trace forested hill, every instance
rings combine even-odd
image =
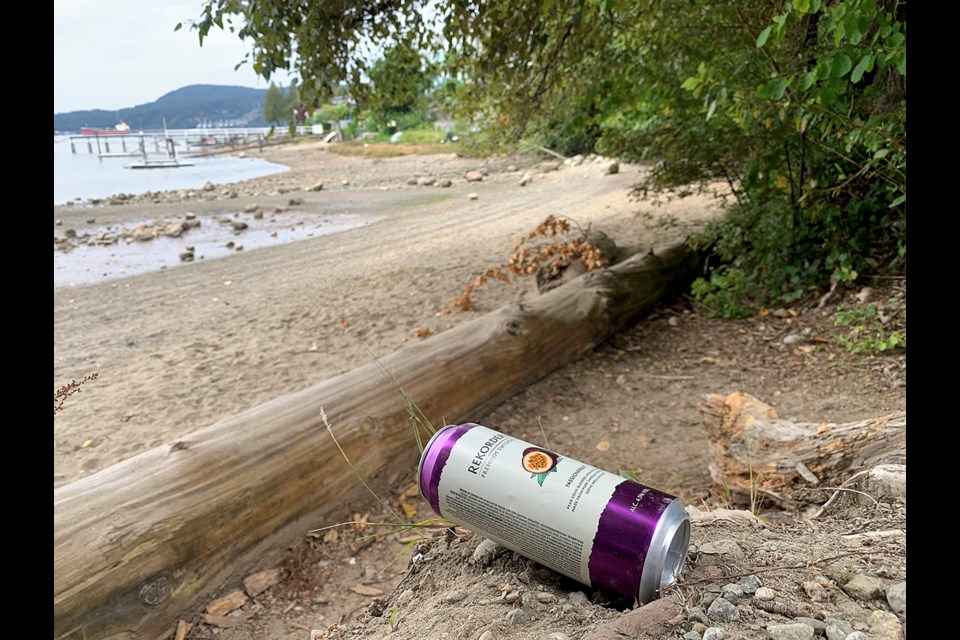
[[[163,128],[165,119],[167,128],[192,128],[205,124],[211,126],[264,126],[263,107],[266,90],[237,86],[207,85],[189,85],[166,94],[153,102],[115,111],[103,110],[85,110],[54,114],[54,131],[79,131],[82,127],[111,128],[117,124],[118,119],[124,121],[134,130]]]

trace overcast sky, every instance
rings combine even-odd
[[[197,33],[188,28],[187,22],[200,16],[203,0],[54,0],[54,113],[91,109],[117,110],[151,102],[169,92],[190,84],[216,84],[266,88],[268,83],[258,78],[247,63],[235,72],[234,66],[242,60],[247,48],[236,35],[216,29],[199,47]],[[279,84],[288,84],[289,78],[285,75],[271,78]],[[184,22],[184,27],[176,33],[174,28],[178,22]]]

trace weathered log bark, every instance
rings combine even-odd
[[[830,487],[837,487],[855,473],[883,464],[906,464],[906,413],[896,413],[858,422],[839,424],[817,423],[796,423],[779,418],[774,408],[747,394],[737,392],[729,395],[708,395],[701,408],[702,424],[707,434],[712,461],[709,467],[713,481],[742,496],[762,497],[765,503],[772,501],[782,507],[793,508],[807,504],[825,502],[831,495]]]
[[[172,634],[178,615],[189,616],[214,589],[258,567],[266,551],[278,549],[331,517],[340,517],[343,497],[358,487],[320,418],[322,407],[347,455],[367,476],[401,469],[412,476],[418,457],[409,419],[376,362],[307,389],[279,398],[55,490],[54,495],[54,637],[154,639]],[[526,386],[590,350],[652,308],[668,294],[687,284],[701,261],[698,254],[682,243],[655,254],[639,255],[607,269],[592,272],[529,303],[514,304],[384,357],[382,363],[430,419],[457,422],[478,419]]]

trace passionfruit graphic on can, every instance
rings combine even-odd
[[[531,478],[536,478],[539,485],[542,486],[547,474],[557,471],[557,465],[560,459],[557,455],[544,449],[536,447],[530,447],[524,450],[522,457],[522,465],[525,470],[531,474]]]

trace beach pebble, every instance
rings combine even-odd
[[[903,581],[887,587],[886,595],[887,601],[893,612],[899,614],[905,614],[906,610],[906,583]]]
[[[730,622],[740,619],[740,613],[737,607],[722,597],[718,597],[709,607],[707,613],[708,617],[712,620],[723,622]]]
[[[883,582],[879,579],[875,577],[862,574],[857,574],[843,586],[844,591],[849,595],[854,598],[862,600],[867,600],[884,597]]]
[[[743,589],[744,593],[751,595],[755,594],[760,585],[758,579],[753,575],[748,575],[739,579],[737,583]]]
[[[800,623],[790,623],[786,624],[769,624],[766,629],[772,640],[811,640],[814,636],[814,629],[807,625]]]
[[[709,627],[703,632],[702,640],[724,640],[725,636],[724,632],[721,628],[717,627]]]
[[[62,219],[56,219],[55,221],[55,225],[58,226],[62,226],[63,222],[62,223]]]
[[[478,171],[469,171],[464,175],[465,179],[469,182],[473,182],[482,181],[484,175]]]
[[[901,624],[898,617],[894,614],[887,611],[876,610],[871,613],[868,621],[869,625],[869,634],[872,640],[899,640],[901,628]]]
[[[451,187],[453,182],[449,179],[443,179],[438,183],[440,187],[445,188]]]
[[[193,261],[195,256],[194,251],[190,250],[188,251],[186,250],[179,253],[179,259],[184,262],[188,262]]]
[[[291,198],[288,202],[289,207],[290,206],[299,206],[304,204],[304,200],[301,198]]]
[[[758,600],[767,601],[773,600],[775,596],[774,590],[768,587],[759,587],[755,593],[755,596]]]
[[[492,630],[486,630],[479,636],[478,640],[495,640],[496,636]]]
[[[540,170],[545,173],[548,172],[560,170],[561,162],[548,161],[540,163]]]
[[[794,622],[807,625],[813,629],[816,635],[824,635],[826,631],[826,624],[822,621],[808,617],[803,616],[794,618]]]
[[[317,192],[322,191],[324,187],[324,185],[322,182],[318,182],[305,189],[306,191]]]
[[[553,603],[557,600],[554,595],[549,593],[542,592],[537,594],[537,598],[538,602],[545,604],[549,604]]]
[[[479,198],[479,194],[475,192],[472,192],[468,194],[468,198],[472,200],[475,200]]]
[[[75,229],[71,228],[68,228],[64,230],[64,236],[67,238],[75,238],[77,237],[77,233]]]
[[[350,184],[348,179],[342,179],[341,182],[341,186],[347,186]]]
[[[555,632],[548,635],[548,640],[571,640],[569,635],[565,633],[559,632]]]
[[[519,184],[521,187],[525,186],[530,183],[532,179],[530,175],[525,173],[521,178],[519,182]]]
[[[510,611],[506,614],[506,619],[508,623],[515,625],[519,625],[522,621],[523,617],[523,613],[522,609],[517,608]]]
[[[478,564],[485,565],[491,560],[497,549],[497,544],[491,540],[487,539],[483,539],[477,546],[472,555],[473,562]]]
[[[232,221],[231,224],[233,231],[240,231],[248,228],[248,223],[241,221]]]
[[[811,601],[816,602],[825,602],[829,601],[829,593],[825,587],[825,586],[816,581],[807,581],[802,584],[803,589]]]
[[[698,607],[691,607],[687,613],[687,620],[695,622],[699,622],[705,625],[709,624],[709,620],[706,615],[702,608]]]
[[[742,587],[737,584],[732,583],[723,586],[722,595],[725,599],[734,604],[737,604],[744,595],[744,591]]]
[[[427,176],[425,177],[421,177],[417,179],[417,186],[431,186],[436,182],[434,177]]]
[[[281,573],[280,568],[273,568],[247,576],[243,581],[244,589],[248,596],[255,597],[276,584],[280,581]]]
[[[449,592],[444,596],[442,598],[442,602],[449,604],[451,604],[459,602],[466,598],[466,591],[458,589],[456,589]]]
[[[854,630],[850,624],[842,620],[827,620],[825,623],[825,635],[828,640],[845,640]]]
[[[215,190],[215,185],[211,182],[207,181],[202,187],[203,191],[209,192]]]
[[[412,186],[416,186],[418,182],[418,178],[414,177],[407,180],[407,184]]]
[[[845,640],[871,640],[868,635],[860,631],[855,631],[846,636]]]
[[[244,213],[253,213],[260,209],[259,204],[255,203],[250,203],[245,205],[243,209]]]
[[[619,173],[620,166],[618,162],[615,161],[606,166],[606,174],[615,174]]]
[[[588,599],[584,592],[580,591],[571,592],[568,596],[568,599],[571,605],[578,606],[587,603]]]
[[[702,636],[698,632],[694,631],[690,631],[683,634],[682,639],[685,640],[702,640]]]

